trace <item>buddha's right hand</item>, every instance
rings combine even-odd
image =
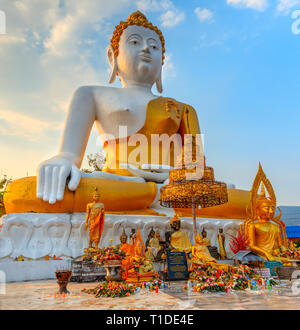
[[[63,200],[64,196],[64,192],[66,184],[67,178],[70,177],[70,180],[68,184],[68,188],[72,191],[76,190],[80,182],[81,176],[80,170],[75,166],[71,160],[65,157],[60,156],[56,156],[44,162],[43,162],[38,166],[37,175],[37,198],[43,199],[45,201],[54,204],[58,201]]]

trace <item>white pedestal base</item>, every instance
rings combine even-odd
[[[48,260],[50,261],[40,260],[36,261],[10,261],[0,262],[0,271],[5,273],[5,282],[17,282],[38,280],[55,279],[55,271],[59,269],[65,269],[69,268],[70,262],[63,260]]]
[[[21,213],[19,214],[10,214],[3,216],[0,220],[3,225],[0,235],[0,265],[5,265],[8,273],[7,278],[15,280],[24,280],[53,278],[54,271],[49,264],[56,261],[46,261],[44,257],[56,255],[56,257],[71,258],[76,258],[84,254],[83,250],[88,246],[88,232],[85,231],[84,224],[86,213],[62,214],[49,214]],[[107,214],[105,218],[105,222],[103,234],[99,246],[101,247],[118,244],[120,243],[120,236],[124,227],[128,238],[128,243],[132,227],[136,229],[139,227],[145,243],[151,229],[158,230],[162,239],[165,239],[165,232],[170,230],[170,223],[171,217],[163,216],[139,215],[113,215]],[[210,238],[212,246],[218,246],[217,237],[220,228],[222,228],[225,235],[225,247],[230,258],[232,254],[229,247],[230,235],[235,235],[239,230],[242,221],[237,220],[209,219],[205,219],[197,218],[197,230],[200,234],[204,228],[207,232],[207,236]],[[181,218],[182,222],[181,229],[187,232],[193,245],[194,242],[193,235],[193,226],[191,218]],[[19,262],[13,261],[21,255],[22,255],[25,261]],[[39,265],[33,263],[33,260],[39,260]],[[28,263],[29,267],[29,274],[26,269]],[[108,240],[115,239],[112,243]],[[21,273],[25,274],[21,277]],[[9,275],[15,273],[15,275]]]

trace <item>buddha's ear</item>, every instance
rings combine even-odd
[[[156,83],[156,87],[157,91],[161,94],[163,92],[162,81],[162,71],[161,69],[157,79],[155,83]]]
[[[111,71],[109,81],[110,84],[114,82],[116,78],[117,74],[117,61],[112,48],[110,44],[107,48],[107,56],[111,69]]]

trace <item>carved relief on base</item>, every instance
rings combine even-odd
[[[21,255],[26,258],[37,260],[42,259],[46,256],[67,257],[75,258],[84,254],[83,250],[88,246],[88,233],[84,230],[85,213],[61,214],[51,214],[23,213],[18,214],[9,214],[2,217],[3,227],[0,233],[0,260],[13,260]],[[129,236],[131,229],[139,227],[145,243],[151,229],[158,230],[163,241],[165,232],[170,230],[170,217],[164,216],[138,215],[113,215],[107,214],[105,220],[105,224],[99,247],[108,246],[112,244],[119,244],[119,238],[124,228]],[[197,230],[200,234],[204,228],[212,245],[218,247],[217,238],[219,228],[223,228],[226,239],[225,246],[229,256],[232,254],[229,248],[229,234],[236,234],[242,221],[236,220],[204,219],[197,219]],[[181,229],[188,233],[191,242],[193,242],[193,227],[191,218],[182,218]],[[110,240],[111,238],[115,239],[111,244]]]

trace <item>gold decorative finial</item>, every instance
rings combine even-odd
[[[260,198],[266,198],[264,184],[262,184],[260,194]]]
[[[164,56],[165,50],[165,41],[161,31],[155,26],[150,22],[148,20],[144,14],[139,11],[136,11],[129,15],[128,19],[124,22],[125,21],[121,21],[115,28],[111,41],[111,45],[114,51],[114,55],[117,57],[119,53],[119,44],[121,36],[123,32],[128,26],[133,25],[142,26],[146,28],[148,28],[156,32],[158,35],[160,39],[162,47],[162,64],[164,64],[165,54]]]

